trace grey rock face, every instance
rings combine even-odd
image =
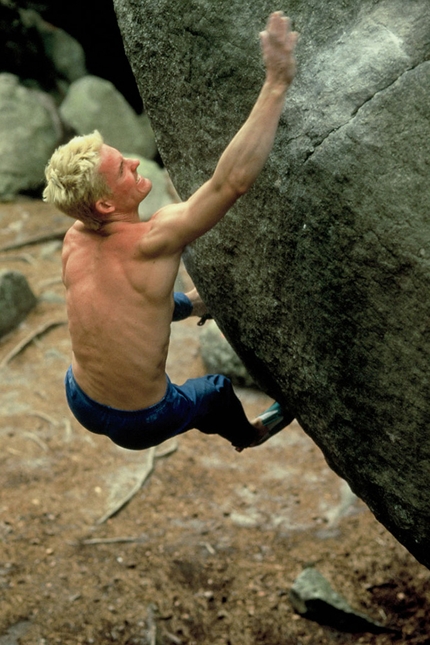
[[[204,363],[208,373],[220,373],[230,378],[235,385],[247,387],[251,387],[255,385],[246,368],[224,336],[219,329],[215,321],[211,320],[206,323],[200,335],[201,340],[200,344],[201,354]]]
[[[0,273],[0,337],[13,330],[24,319],[31,309],[35,306],[37,301],[24,275],[16,271],[2,270]]]
[[[272,156],[251,192],[241,199],[221,223],[188,250],[185,263],[222,330],[260,387],[293,411],[303,427],[322,449],[330,465],[369,506],[379,520],[423,563],[430,567],[430,359],[430,225],[429,218],[430,100],[430,5],[427,0],[326,0],[296,0],[288,6],[295,26],[301,33],[298,49],[298,74],[290,90]],[[249,113],[264,78],[257,37],[271,9],[264,0],[245,1],[114,0],[126,48],[165,163],[181,197],[186,199],[212,172],[222,150]]]

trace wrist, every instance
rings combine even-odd
[[[286,80],[273,79],[267,76],[265,81],[264,86],[267,92],[272,95],[282,98],[286,95],[290,82],[284,81]]]

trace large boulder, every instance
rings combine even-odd
[[[221,373],[230,378],[234,385],[244,387],[254,387],[255,383],[247,371],[244,365],[222,333],[214,320],[208,320],[200,334],[200,351],[207,373]]]
[[[187,250],[186,265],[221,328],[261,388],[290,408],[306,431],[322,449],[329,464],[369,506],[379,520],[424,564],[430,567],[430,374],[430,227],[428,215],[430,200],[429,164],[430,154],[430,3],[426,0],[325,0],[297,0],[291,4],[291,17],[301,36],[298,48],[298,74],[288,96],[272,156],[254,187],[212,231]],[[263,0],[169,0],[114,0],[127,52],[157,138],[160,153],[181,197],[186,199],[212,172],[221,151],[248,114],[264,78],[257,34],[267,20],[268,3]]]

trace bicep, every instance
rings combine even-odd
[[[204,184],[186,201],[164,207],[153,216],[151,228],[142,243],[149,248],[157,249],[159,253],[174,253],[183,249],[196,239],[200,237],[218,223],[238,198],[240,194],[230,186],[228,182],[218,186],[213,178]]]

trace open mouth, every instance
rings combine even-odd
[[[139,175],[137,181],[137,185],[140,191],[148,192],[151,190],[152,186],[152,182],[148,179]]]

